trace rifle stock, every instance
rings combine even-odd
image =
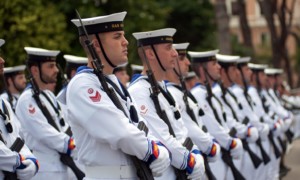
[[[20,138],[18,137],[14,142],[10,148],[11,150],[16,152],[20,152],[20,151],[24,145],[24,141]],[[4,176],[4,180],[16,180],[18,179],[17,176],[16,172],[13,172],[3,171]]]
[[[275,156],[278,160],[279,157],[281,157],[281,153],[276,144],[275,143],[274,139],[273,138],[273,133],[271,130],[268,136],[269,139],[272,145],[274,150]]]
[[[230,167],[233,174],[235,180],[245,180],[245,178],[243,176],[238,170],[235,166],[233,162],[232,158],[229,151],[222,147],[221,146],[222,157],[223,161]]]

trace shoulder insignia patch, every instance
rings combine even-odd
[[[147,113],[148,109],[145,105],[141,105],[143,106],[140,106],[140,113],[144,115]]]
[[[32,106],[32,104],[30,104],[28,110],[30,114],[34,114],[35,112],[35,108],[36,107]]]
[[[100,92],[98,91],[94,91],[94,89],[92,88],[90,88],[86,91],[88,91],[88,94],[90,94],[89,98],[94,102],[100,102],[101,96]]]

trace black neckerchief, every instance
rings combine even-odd
[[[10,115],[8,110],[3,100],[2,99],[2,104],[3,112],[0,108],[0,115],[2,118],[4,122],[5,126],[6,129],[8,133],[12,133],[13,132],[13,128],[11,123],[10,120]]]
[[[65,126],[65,122],[63,118],[62,117],[60,112],[61,108],[59,104],[60,103],[57,103],[57,107],[55,107],[55,106],[48,96],[44,91],[41,91],[41,93],[46,99],[50,104],[52,108],[53,108],[57,115],[60,119],[59,122],[61,126]]]
[[[198,103],[196,99],[193,94],[189,91],[187,91],[187,95],[195,104],[199,104]],[[203,110],[201,110],[203,109],[199,107],[199,111],[198,114],[199,116],[203,116],[205,114]],[[173,86],[179,90],[182,91],[183,90],[181,86],[174,84]]]
[[[123,92],[123,94],[117,85],[110,79],[107,77],[105,77],[106,80],[108,84],[110,84],[119,95],[122,99],[128,103],[130,102],[127,101],[128,97],[131,103],[132,101],[132,99],[129,93],[125,87],[120,83],[119,83],[121,88]],[[134,122],[138,123],[139,121],[138,115],[136,110],[133,104],[130,104],[129,113],[130,111],[130,119]]]
[[[170,93],[167,89],[165,90],[160,86],[158,86],[160,90],[160,91],[171,106],[173,106],[173,108],[176,108],[176,103],[174,99]],[[178,120],[181,116],[178,110],[172,109],[174,113],[175,118]]]
[[[227,88],[226,87],[226,92],[228,92],[228,93],[234,100],[238,105],[238,106],[241,111],[243,108],[242,104],[239,102],[238,101],[236,96]]]

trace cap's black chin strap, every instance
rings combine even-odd
[[[153,45],[151,45],[151,47],[154,52],[156,58],[159,64],[163,71],[167,71],[166,70],[161,63],[160,59],[159,58]]]
[[[40,78],[43,83],[47,84],[49,83],[45,81],[42,76],[41,65],[41,63],[38,63],[39,73]]]
[[[203,65],[204,72],[207,76],[208,78],[214,82],[218,81],[219,80],[215,79],[211,76],[207,70],[207,62],[204,62]],[[207,81],[208,81],[207,77],[206,80]],[[205,75],[205,77],[206,77],[206,76]]]
[[[13,85],[18,92],[21,92],[23,89],[17,87],[15,83],[15,79],[14,81],[15,77],[12,77],[12,81]]]
[[[98,42],[99,44],[104,57],[108,63],[111,67],[116,68],[117,66],[112,63],[107,56],[104,50],[103,46],[99,37],[98,34],[95,34]]]
[[[175,68],[173,68],[174,71],[177,76],[180,77],[181,75],[177,72]]]
[[[228,73],[229,69],[228,71],[229,68],[225,68],[225,72],[228,80],[229,81],[231,85],[232,84],[234,83]]]

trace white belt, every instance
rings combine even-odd
[[[93,178],[97,179],[97,178],[101,179],[105,178],[110,179],[122,179],[137,178],[136,171],[135,173],[135,168],[132,166],[85,166],[85,173],[87,178]]]

